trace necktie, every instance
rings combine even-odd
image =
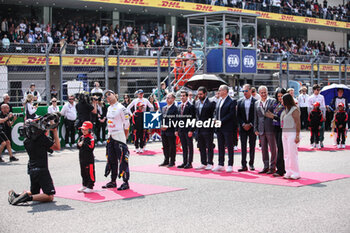
[[[181,115],[183,115],[185,104],[183,102],[181,109]]]

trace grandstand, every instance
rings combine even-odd
[[[67,88],[72,87],[78,83],[83,83],[83,88],[89,90],[94,81],[100,81],[102,87],[109,87],[124,93],[133,94],[137,88],[143,88],[148,95],[159,84],[158,80],[167,80],[169,85],[174,78],[174,69],[176,56],[185,50],[188,44],[192,45],[197,56],[197,67],[206,62],[202,45],[194,32],[188,35],[185,15],[202,12],[228,11],[258,14],[257,65],[257,74],[237,75],[224,77],[233,85],[238,86],[245,82],[249,82],[255,85],[264,84],[273,87],[286,84],[286,80],[293,80],[310,84],[318,82],[325,84],[334,82],[347,84],[348,79],[349,35],[350,27],[348,5],[335,1],[324,1],[319,3],[307,1],[294,1],[292,5],[287,1],[268,1],[272,3],[267,5],[265,1],[173,1],[145,0],[62,0],[58,1],[50,0],[22,0],[18,1],[2,0],[0,4],[1,27],[0,46],[0,94],[9,92],[13,102],[20,103],[23,93],[34,80],[44,99],[49,96],[51,84],[59,88],[60,100],[65,100],[68,92]],[[246,46],[256,41],[247,41]],[[196,71],[202,74],[203,68]]]

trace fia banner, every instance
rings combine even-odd
[[[226,64],[226,73],[240,73],[241,67],[240,55],[240,51],[239,49],[235,49],[227,48],[226,51],[226,60],[225,58]]]
[[[251,49],[243,49],[242,52],[242,73],[256,73],[257,71],[256,51],[257,50]]]

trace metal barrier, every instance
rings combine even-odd
[[[12,54],[3,58],[1,69],[1,79],[0,94],[8,93],[14,106],[21,106],[26,92],[28,91],[31,83],[35,83],[36,88],[34,89],[41,95],[41,104],[45,104],[50,96],[50,86],[49,84],[50,68],[49,52],[52,45],[48,44],[37,44],[33,47],[23,46],[22,51],[30,52],[35,54],[35,56],[12,56]],[[2,95],[0,95],[0,99],[2,99]],[[12,62],[9,62],[10,58]]]

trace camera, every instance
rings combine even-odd
[[[102,94],[98,93],[94,93],[91,97],[91,100],[94,101],[100,101],[98,102],[102,101]]]
[[[24,115],[23,113],[12,113],[13,115],[13,117],[17,117],[18,118],[22,117],[23,119]]]
[[[54,113],[50,114],[46,114],[45,116],[32,120],[30,119],[25,122],[24,126],[19,128],[19,132],[20,136],[35,140],[35,139],[47,130],[53,129],[58,127],[60,120],[61,114],[59,113]]]

